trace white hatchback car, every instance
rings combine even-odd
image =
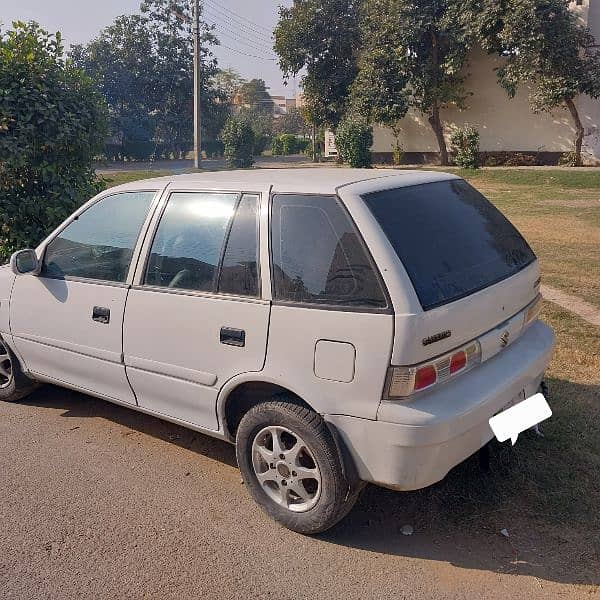
[[[553,349],[554,333],[537,319],[540,305],[538,261],[529,246],[507,219],[475,189],[455,175],[434,172],[327,169],[292,169],[191,174],[135,182],[105,191],[82,207],[35,250],[18,251],[0,274],[0,398],[10,401],[23,397],[37,381],[73,388],[235,443],[240,470],[252,496],[269,515],[295,531],[311,534],[330,528],[350,510],[364,481],[403,491],[431,485],[493,438],[488,419],[516,399],[536,393]]]

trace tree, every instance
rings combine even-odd
[[[310,123],[319,126],[326,125],[336,128],[346,112],[350,87],[357,74],[357,64],[360,48],[359,10],[363,0],[295,0],[292,7],[280,7],[280,20],[274,31],[275,41],[275,50],[278,54],[280,67],[287,77],[296,75],[304,68],[307,72],[301,79],[306,106],[305,113]]]
[[[372,122],[381,124],[391,129],[396,139],[396,148],[400,149],[401,120],[405,117],[410,105],[409,78],[402,54],[403,49],[393,45],[389,46],[390,40],[399,38],[396,30],[400,24],[394,20],[394,14],[382,22],[380,20],[381,5],[374,3],[367,3],[364,8],[361,21],[363,49],[358,65],[358,72],[350,91],[351,110]],[[399,9],[395,1],[386,7],[393,11]]]
[[[442,166],[449,163],[441,110],[451,105],[462,107],[467,96],[464,70],[474,39],[474,30],[464,11],[464,2],[460,0],[433,0],[429,2],[415,2],[411,0],[368,0],[361,21],[364,51],[359,64],[360,68],[354,91],[355,104],[378,120],[393,127],[409,106],[425,115],[436,137]]]
[[[301,111],[297,108],[292,107],[283,115],[275,121],[274,126],[275,129],[278,133],[285,134],[306,135],[308,128],[306,121]]]
[[[501,3],[484,0],[484,10],[477,10],[480,40],[485,49],[502,57],[503,65],[497,69],[498,81],[510,97],[514,97],[519,87],[526,84],[530,89],[529,100],[533,112],[550,111],[562,106],[569,111],[575,131],[573,164],[579,167],[582,163],[581,154],[584,130],[575,100],[580,94],[586,94],[594,98],[600,98],[600,51],[589,30],[580,23],[576,14],[570,9],[568,0],[505,0]]]
[[[182,0],[144,0],[141,5],[142,14],[117,17],[114,23],[100,32],[97,38],[85,46],[77,46],[72,49],[73,60],[99,83],[100,88],[110,107],[112,133],[121,143],[123,155],[129,149],[141,146],[142,153],[181,154],[192,146],[193,134],[193,54],[192,17],[189,3]],[[226,98],[212,84],[217,71],[216,62],[209,49],[210,45],[218,43],[209,27],[202,22],[202,64],[203,83],[201,95],[203,110],[203,131],[209,137],[216,138],[226,117]]]
[[[243,83],[238,90],[239,102],[245,107],[257,113],[261,113],[272,117],[274,110],[274,103],[269,93],[264,80],[260,79],[253,79]]]
[[[219,91],[229,104],[233,104],[235,98],[240,88],[246,81],[238,72],[230,68],[225,69],[218,69],[213,78],[213,83],[216,90]]]
[[[280,66],[288,76],[306,68],[303,84],[308,106],[307,111],[317,122],[335,127],[348,110],[350,96],[358,110],[389,124],[396,123],[410,105],[426,116],[437,139],[442,164],[449,164],[440,111],[450,105],[462,106],[467,95],[464,86],[464,68],[473,40],[473,28],[463,12],[463,0],[432,0],[427,3],[408,0],[296,0],[292,7],[280,9],[280,21],[275,31],[275,48],[280,58]]]
[[[79,206],[103,187],[91,167],[93,157],[101,151],[106,131],[106,105],[90,78],[65,59],[60,34],[50,35],[33,22],[27,23],[13,23],[13,29],[0,34],[0,161],[0,259],[5,260],[17,249],[34,246]]]

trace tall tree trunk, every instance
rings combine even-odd
[[[565,102],[573,120],[575,126],[576,134],[574,146],[574,151],[575,155],[574,166],[582,166],[582,158],[581,153],[584,133],[584,129],[576,106],[572,98],[568,98]]]
[[[428,118],[428,121],[435,135],[439,147],[440,163],[443,167],[449,165],[448,159],[448,155],[446,143],[444,136],[442,123],[441,122],[439,112],[439,108],[436,103],[432,108],[432,111]]]
[[[439,113],[439,105],[437,99],[434,100],[428,120],[433,130],[436,137],[439,149],[440,159],[440,164],[444,166],[448,165],[448,154]],[[440,67],[438,36],[436,30],[431,30],[431,41],[432,61],[434,68],[434,87],[437,88],[439,84],[437,75]]]

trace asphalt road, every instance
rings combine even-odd
[[[360,598],[420,599],[443,598],[590,598],[591,588],[572,585],[568,573],[549,570],[536,552],[521,551],[516,562],[512,542],[493,531],[450,530],[441,526],[421,528],[419,515],[434,509],[408,500],[409,496],[369,487],[347,519],[331,531],[316,538],[303,537],[286,530],[266,518],[252,502],[239,478],[233,450],[229,445],[124,408],[59,388],[43,387],[22,404],[0,404],[0,599],[8,599],[135,598],[172,599],[247,598]],[[399,528],[408,523],[416,526],[413,536],[402,536]]]

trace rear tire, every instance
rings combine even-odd
[[[322,418],[316,413],[295,401],[293,397],[285,395],[274,401],[266,402],[253,407],[244,415],[237,430],[236,443],[236,456],[242,476],[253,498],[266,514],[289,529],[302,534],[310,535],[325,531],[337,523],[351,510],[362,488],[360,484],[350,485],[345,478],[340,456],[331,434]]]
[[[30,394],[35,389],[36,384],[24,375],[17,358],[4,340],[0,336],[0,401],[15,402]]]

